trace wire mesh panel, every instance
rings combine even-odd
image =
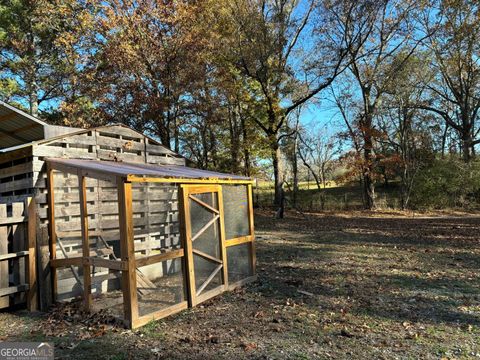
[[[133,217],[135,249],[136,257],[149,256],[161,253],[167,251],[181,248],[179,223],[178,216],[178,193],[177,186],[173,184],[149,183],[137,183],[132,185],[132,195]]]
[[[198,235],[193,242],[194,255],[193,257],[195,273],[195,284],[197,292],[207,291],[221,285],[221,275],[218,271],[211,280],[202,288],[209,277],[222,263],[221,256],[221,251],[219,243],[219,228],[218,219],[215,221],[202,232],[200,231],[216,216],[194,201],[191,200],[190,205],[191,205],[192,227],[192,236]],[[194,198],[198,198],[207,203],[213,205],[213,200],[212,193],[196,194]],[[215,261],[201,256],[200,254],[207,254],[213,258],[219,260]]]
[[[223,197],[226,240],[248,235],[249,235],[248,199],[247,192],[247,186],[243,185],[222,185]]]
[[[138,317],[154,316],[175,306],[186,302],[186,293],[184,277],[183,260],[184,253],[181,241],[178,219],[178,186],[174,184],[150,183],[138,183],[132,185],[132,197],[134,236],[134,247],[136,267],[136,279],[138,310]],[[164,257],[169,257],[165,261]]]
[[[214,192],[199,193],[190,194],[188,202],[190,209],[191,238],[193,253],[193,261],[195,276],[195,290],[197,295],[220,286],[223,283],[220,270],[223,268],[223,263],[220,244],[220,215],[218,209],[218,195]]]
[[[119,239],[119,223],[116,186],[112,183],[101,180],[89,178],[80,178],[75,174],[70,174],[55,170],[52,174],[51,192],[54,202],[52,207],[54,240],[53,240],[55,251],[52,263],[55,269],[56,300],[63,301],[81,297],[91,293],[94,299],[92,308],[96,311],[103,310],[116,317],[123,318],[123,301],[121,287],[121,271],[109,267],[121,267],[120,260],[116,255],[114,249]],[[83,239],[84,232],[87,236],[84,248]]]
[[[89,237],[95,244],[98,249],[103,249],[108,254],[107,258],[114,260],[118,260],[121,256],[120,251],[120,226],[118,200],[118,189],[116,184],[103,180],[99,180],[96,188],[87,189],[87,201],[90,193],[93,198],[92,200],[96,205],[93,213],[89,213]]]
[[[183,263],[182,258],[178,258],[169,260],[142,267],[137,267],[137,296],[139,316],[144,316],[155,313],[186,301],[186,294],[184,278]]]
[[[227,265],[229,282],[234,283],[240,281],[249,277],[253,275],[252,261],[250,253],[250,243],[247,243],[238,245],[234,246],[227,247]]]
[[[102,271],[95,271],[95,267],[92,267],[91,275],[92,289],[98,289],[93,293],[92,312],[101,312],[107,315],[111,316],[124,321],[124,301],[122,289],[122,271],[118,270],[104,268]],[[102,286],[99,288],[98,284]]]
[[[222,280],[220,272],[222,265],[219,263],[212,262],[200,256],[194,255],[195,281],[195,288],[197,295],[216,288],[222,284]]]
[[[118,202],[118,190],[116,184],[103,180],[97,180],[96,186],[86,187],[86,197],[87,203],[95,204],[92,210],[89,214],[88,231],[90,254],[93,262],[106,260],[120,263],[121,259],[120,248],[120,226]],[[120,287],[121,272],[117,270],[111,269],[105,266],[94,264],[91,266],[92,278],[92,294],[97,295],[118,291]]]
[[[71,300],[73,298],[82,296],[83,292],[83,275],[82,266],[73,265],[66,267],[57,269],[57,293],[56,300],[59,301]]]
[[[80,201],[78,176],[55,171],[53,175],[54,201],[54,212],[56,240],[56,259],[67,259],[82,257],[82,241],[81,228]],[[57,268],[57,300],[67,300],[77,296],[81,296],[83,292],[83,284],[81,266],[75,266],[70,266]]]

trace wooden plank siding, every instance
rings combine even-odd
[[[0,224],[0,308],[26,303],[30,310],[35,310],[37,306],[36,258],[35,253],[36,241],[35,236],[36,218],[35,205],[32,198],[28,198],[22,202],[15,202],[9,205],[5,204],[0,204],[0,217],[2,221]]]
[[[112,174],[92,178],[82,169],[71,172],[72,166],[63,163],[65,172],[46,168],[45,157],[56,157],[119,161],[148,164],[185,166],[185,159],[138,132],[122,126],[108,126],[79,132],[46,141],[40,141],[11,152],[0,154],[0,238],[14,239],[16,246],[10,248],[16,252],[9,253],[0,242],[0,306],[11,304],[10,300],[27,301],[31,310],[36,306],[37,293],[31,291],[30,283],[38,283],[38,295],[41,310],[46,310],[54,299],[63,301],[83,294],[86,309],[92,308],[92,296],[105,292],[122,290],[124,297],[124,313],[127,326],[137,327],[153,319],[162,317],[185,308],[196,304],[214,295],[255,278],[255,276],[234,283],[228,282],[227,247],[248,243],[253,275],[255,275],[255,250],[253,222],[252,189],[250,181],[181,179],[148,179],[120,177],[108,181]],[[195,294],[192,249],[184,240],[191,235],[189,209],[182,207],[185,195],[180,188],[180,183],[190,183],[189,190],[201,192],[217,191],[219,207],[212,212],[220,216],[220,240],[222,271],[222,287]],[[243,184],[248,186],[249,235],[226,240],[223,216],[222,186],[226,184]],[[148,292],[158,279],[182,274],[184,292],[193,289],[193,293],[184,294],[184,301],[150,313],[140,309],[148,303]],[[2,223],[7,215],[7,208],[17,234],[12,238],[9,232],[2,233]],[[30,196],[34,197],[27,214],[11,202],[23,200]],[[1,279],[8,270],[1,264],[21,257],[13,268],[14,274],[7,274],[7,282]],[[25,218],[35,219],[21,231]],[[19,295],[19,291],[29,291],[24,295]],[[31,258],[39,260],[32,265]]]
[[[53,273],[49,265],[50,258],[49,239],[47,234],[48,218],[48,183],[44,157],[56,157],[122,161],[163,165],[185,165],[185,159],[147,137],[133,130],[123,126],[106,126],[69,134],[50,140],[35,142],[16,150],[0,154],[0,203],[9,204],[18,201],[22,201],[29,196],[35,196],[38,215],[37,231],[38,273],[41,285],[40,300],[41,309],[46,310],[52,301],[51,286],[54,286],[51,277]],[[139,257],[156,252],[151,241],[159,243],[167,238],[179,238],[178,205],[175,198],[177,193],[160,190],[148,192],[134,190],[132,194],[134,201],[133,205],[135,232]],[[86,178],[86,197],[89,229],[104,232],[105,238],[110,241],[118,241],[118,213],[116,185],[105,181]],[[55,178],[56,231],[81,232],[81,221],[78,191],[78,179],[73,176]],[[62,290],[67,297],[68,288],[78,288],[78,282],[70,269],[59,269],[55,272],[62,278]],[[157,209],[152,224],[148,224],[148,207],[151,202]],[[67,246],[66,251],[73,256],[79,252],[79,247]],[[57,247],[56,251],[59,256],[64,256]]]

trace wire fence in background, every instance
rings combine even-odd
[[[296,201],[293,200],[293,193],[289,191],[285,192],[286,202],[286,208],[291,209],[295,208],[301,211],[313,212],[324,211],[339,211],[360,210],[364,208],[364,204],[361,193],[352,191],[338,194],[333,194],[322,191],[311,191],[299,190]],[[274,190],[269,188],[258,188],[254,190],[254,205],[258,208],[269,208],[274,206]],[[390,194],[385,193],[376,195],[376,204],[378,209],[401,209],[401,201],[398,194]]]

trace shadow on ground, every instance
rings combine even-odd
[[[258,243],[261,274],[258,289],[264,296],[276,299],[288,298],[301,299],[311,308],[321,307],[325,311],[341,311],[397,321],[422,322],[429,324],[448,324],[462,326],[480,326],[480,285],[478,277],[480,266],[480,241],[477,235],[480,230],[480,221],[479,217],[451,218],[388,218],[328,216],[291,216],[284,220],[273,220],[269,213],[257,215],[257,227],[260,231]]]

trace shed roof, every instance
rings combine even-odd
[[[0,151],[9,148],[45,139],[78,130],[80,129],[71,128],[62,126],[50,125],[28,114],[21,110],[2,101],[0,101]]]
[[[44,137],[44,128],[47,124],[20,110],[1,101],[0,102],[0,148],[5,148],[36,140],[43,139]]]
[[[38,144],[44,144],[68,137],[87,133],[96,130],[100,131],[118,127],[124,128],[148,139],[149,143],[161,146],[172,156],[179,157],[183,157],[168,148],[159,141],[145,134],[119,123],[114,123],[86,129],[47,124],[35,117],[28,114],[23,111],[0,100],[0,153],[5,153]]]
[[[215,180],[219,182],[231,180],[242,182],[251,182],[250,178],[242,176],[211,171],[190,168],[185,166],[159,165],[136,163],[120,162],[97,160],[69,159],[57,158],[47,158],[46,160],[53,168],[72,173],[82,170],[85,172],[85,176],[90,176],[95,178],[122,177],[129,181],[134,181],[138,182],[144,180],[145,178],[162,180],[174,180],[178,179],[180,184],[183,180]]]

